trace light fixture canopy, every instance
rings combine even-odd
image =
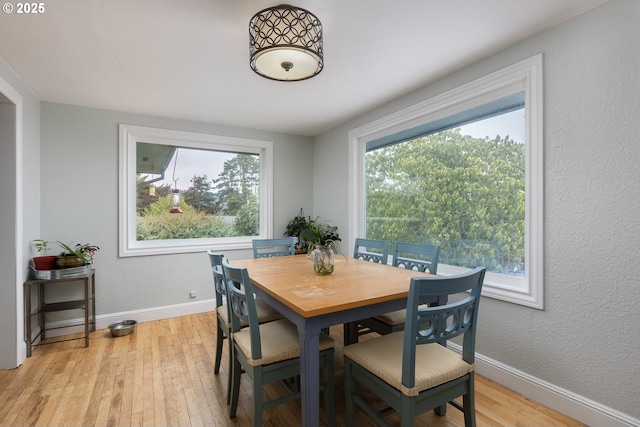
[[[297,81],[307,79],[316,75],[323,69],[323,43],[322,26],[318,18],[307,10],[289,5],[284,4],[267,8],[255,14],[250,21],[249,25],[250,45],[250,66],[255,72],[264,77],[275,80],[284,81]]]

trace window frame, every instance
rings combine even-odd
[[[199,252],[211,249],[218,250],[249,249],[253,238],[268,238],[273,233],[273,142],[217,135],[120,124],[119,129],[119,257],[125,257],[180,253]],[[259,198],[260,208],[259,215],[260,233],[256,236],[242,236],[215,238],[151,240],[141,241],[136,240],[136,142],[170,145],[178,147],[225,151],[236,153],[258,154],[260,158],[260,191]]]
[[[365,198],[364,159],[368,142],[402,132],[461,112],[519,92],[525,92],[525,278],[517,278],[488,272],[485,277],[482,295],[538,309],[544,309],[543,207],[544,193],[543,178],[543,77],[542,54],[538,54],[422,102],[349,131],[349,173],[348,198],[349,242],[354,242],[356,237],[365,237]],[[440,275],[449,275],[467,271],[463,268],[439,264],[438,271]]]

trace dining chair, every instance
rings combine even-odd
[[[355,241],[353,258],[360,259],[377,263],[386,264],[388,263],[388,259],[389,241],[385,240],[380,240],[356,238]]]
[[[400,242],[395,242],[392,257],[392,265],[398,267],[402,267],[406,269],[429,273],[435,275],[437,274],[437,270],[439,258],[439,245],[433,245],[419,244]]]
[[[425,272],[435,275],[437,271],[439,256],[439,246],[435,245],[430,245],[399,242],[395,242],[392,257],[392,265],[398,267],[416,271]],[[371,332],[376,332],[382,335],[403,330],[405,325],[406,311],[405,309],[395,311],[361,320],[358,334],[361,335]]]
[[[264,239],[253,239],[252,241],[254,258],[258,258],[278,256],[291,255],[295,255],[295,241],[293,237],[284,237],[286,238]]]
[[[300,351],[297,327],[287,319],[283,319],[261,324],[257,320],[256,301],[247,268],[233,267],[223,258],[223,272],[226,283],[232,317],[233,366],[232,371],[232,390],[230,412],[230,418],[235,418],[239,397],[241,376],[243,372],[252,380],[253,400],[253,426],[262,426],[263,410],[301,397],[300,389],[287,383],[287,380],[300,376]],[[320,367],[323,372],[323,379],[319,389],[323,391],[327,424],[335,427],[334,378],[333,356],[334,352],[334,341],[327,335],[321,332],[319,340],[319,352]],[[263,387],[268,384],[282,381],[289,394],[264,402]],[[248,328],[240,328],[241,321],[249,324]]]
[[[412,426],[415,416],[449,403],[463,412],[466,427],[475,427],[474,365],[476,327],[481,290],[486,268],[477,268],[470,272],[455,276],[441,277],[415,277],[411,279],[407,307],[406,327],[404,331],[384,335],[344,347],[345,409],[346,427],[355,426],[356,405],[367,413],[378,425],[389,426],[384,417],[394,411],[400,414],[402,427]],[[460,294],[462,299],[440,306],[430,307],[419,304],[422,297]],[[445,347],[446,341],[462,334],[462,354]],[[356,382],[375,395],[378,399],[365,398],[358,394]],[[383,400],[387,408],[380,410],[379,400]],[[455,400],[462,396],[462,404]]]
[[[208,253],[212,270],[214,283],[216,306],[216,346],[215,353],[214,374],[219,374],[222,356],[224,340],[230,336],[231,332],[231,315],[229,306],[227,303],[227,294],[225,282],[223,275],[222,262],[224,255],[209,248]],[[256,309],[259,323],[264,323],[275,320],[284,318],[280,313],[267,304],[260,300],[256,300]],[[228,352],[228,358],[229,362],[227,388],[227,403],[230,403],[231,389],[232,348],[229,343]],[[247,326],[247,322],[242,322],[241,327]]]
[[[381,264],[387,264],[388,260],[389,240],[383,240],[368,239],[360,238],[356,238],[354,246],[353,258]],[[372,331],[358,322],[351,322],[343,324],[344,344],[357,342],[358,336],[368,333]]]

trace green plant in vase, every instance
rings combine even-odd
[[[37,239],[33,240],[33,246],[39,254],[43,252],[43,256],[48,256],[48,251],[50,242],[43,239]]]
[[[328,275],[333,273],[334,269],[334,253],[340,253],[335,246],[335,241],[341,241],[336,226],[331,226],[325,222],[319,222],[317,217],[314,221],[309,218],[307,228],[301,231],[300,236],[308,245],[308,255],[313,263],[315,273],[321,275]]]
[[[308,219],[305,217],[303,209],[301,208],[297,216],[290,220],[287,225],[285,231],[284,235],[294,237],[295,243],[296,254],[303,253],[307,253],[307,242],[301,236],[302,231],[307,229],[312,221],[310,216]]]

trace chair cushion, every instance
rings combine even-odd
[[[226,304],[223,303],[220,307],[216,307],[216,312],[219,319],[225,324],[227,329],[231,329],[231,324],[228,317],[228,313]]]
[[[380,315],[374,317],[375,319],[392,326],[400,325],[405,323],[406,317],[406,310],[404,309],[391,312]]]
[[[416,396],[423,391],[463,376],[474,370],[474,365],[466,363],[459,354],[447,348],[435,343],[418,345],[416,351],[416,376],[415,387],[405,387],[402,383],[402,353],[404,332],[398,332],[371,339],[344,347],[344,355],[404,394],[408,396]]]
[[[251,352],[251,341],[249,328],[243,329],[233,334],[233,339],[248,359],[249,365],[254,366],[265,365],[280,361],[299,357],[300,353],[299,348],[299,338],[297,329],[295,325],[286,319],[283,319],[261,324],[260,329],[262,359],[254,359]],[[319,342],[321,351],[334,347],[334,341],[327,335],[321,332]]]
[[[374,318],[382,322],[392,326],[400,325],[405,323],[406,319],[406,310],[404,309],[395,311],[376,316]]]
[[[256,298],[255,301],[256,305],[256,309],[259,323],[264,323],[284,318],[282,315],[268,304],[261,300]],[[227,310],[226,303],[224,303],[216,309],[217,314],[220,318],[226,325],[227,329],[231,329],[231,323],[228,314]],[[245,321],[241,322],[241,327],[245,327],[248,325]]]
[[[263,323],[268,322],[275,320],[282,319],[283,317],[281,313],[280,313],[268,304],[259,298],[255,298],[256,309],[259,323]]]

